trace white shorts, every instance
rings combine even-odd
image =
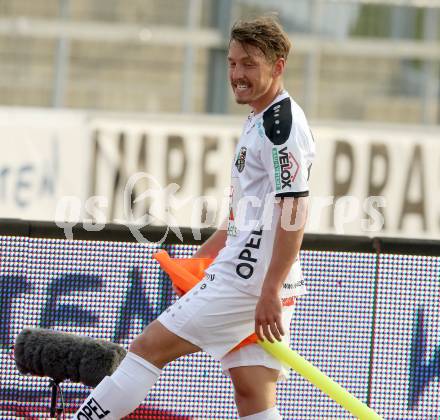
[[[287,379],[289,375],[289,368],[284,366],[275,358],[267,353],[257,344],[250,344],[232,352],[229,351],[254,332],[255,322],[255,310],[258,300],[258,296],[248,294],[235,288],[229,283],[216,276],[214,280],[208,275],[192,289],[160,315],[157,320],[173,333],[196,345],[221,362],[223,371],[227,374],[229,369],[235,367],[260,365],[280,371],[280,379]],[[293,313],[294,305],[283,307],[283,324],[286,335],[282,339],[290,344],[290,324]]]

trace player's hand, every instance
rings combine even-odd
[[[282,342],[282,336],[284,335],[284,331],[282,323],[282,303],[278,293],[262,293],[256,307],[255,318],[255,332],[260,341],[266,339],[270,342],[273,343],[275,339]]]
[[[180,297],[184,295],[185,293],[186,292],[176,286],[172,282],[172,286],[175,293]]]

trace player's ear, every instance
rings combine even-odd
[[[284,71],[285,65],[285,59],[281,57],[279,57],[275,62],[273,66],[273,72],[272,70],[273,77],[278,77],[282,75]]]

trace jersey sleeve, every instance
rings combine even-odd
[[[312,135],[305,118],[299,118],[293,122],[290,98],[286,98],[271,106],[263,115],[264,136],[261,157],[264,167],[270,177],[275,197],[304,197],[309,195],[308,181],[315,149]]]

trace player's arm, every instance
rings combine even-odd
[[[255,332],[260,339],[265,338],[271,341],[275,339],[280,340],[283,332],[281,320],[282,316],[282,303],[280,297],[280,290],[294,262],[298,255],[302,240],[306,218],[309,190],[308,181],[311,165],[315,152],[314,141],[306,121],[298,114],[294,126],[290,98],[285,98],[267,109],[263,115],[263,123],[265,134],[262,144],[261,159],[265,169],[270,178],[275,196],[281,198],[282,215],[276,228],[273,251],[271,259],[255,314]],[[294,230],[285,228],[294,225]]]
[[[216,257],[221,249],[224,248],[227,236],[227,232],[226,227],[227,220],[225,220],[219,228],[202,244],[198,250],[192,257],[199,258],[216,258]]]
[[[227,234],[227,230],[225,229],[224,224],[219,228],[204,242],[193,256],[193,258],[215,258],[219,252],[225,245]],[[184,295],[186,293],[179,288],[173,283],[172,286],[174,291],[179,297]]]
[[[226,226],[227,218],[218,229],[204,242],[193,256],[193,258],[215,258],[219,252],[225,245],[227,234]],[[182,296],[186,293],[179,288],[173,283],[173,289],[178,296]]]
[[[262,290],[259,301],[256,308],[255,321],[255,332],[261,341],[264,337],[273,343],[273,338],[281,341],[281,337],[285,332],[282,325],[282,305],[280,297],[280,292],[283,284],[293,264],[298,257],[304,233],[304,226],[306,221],[307,213],[308,197],[293,198],[287,197],[281,199],[280,204],[282,211],[282,215],[279,220],[276,229],[272,256],[266,276],[264,280]]]

